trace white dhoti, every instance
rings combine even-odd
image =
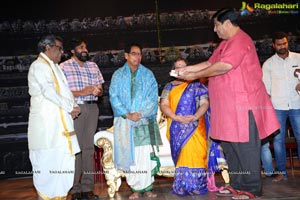
[[[71,114],[72,110],[77,106],[74,101],[74,97],[68,86],[68,83],[64,74],[60,67],[55,63],[44,53],[40,53],[38,59],[31,64],[28,75],[28,79],[29,93],[31,97],[30,102],[30,110],[28,128],[28,142],[30,153],[30,158],[33,170],[33,183],[40,197],[46,200],[53,200],[66,199],[68,192],[73,185],[75,165],[75,154],[80,151],[79,145],[74,130],[73,120]]]
[[[75,157],[68,152],[67,154],[65,150],[52,149],[48,150],[30,150],[30,158],[32,166],[33,172],[33,182],[36,189],[39,195],[44,199],[48,200],[55,199],[55,200],[66,199],[68,192],[73,185],[75,165]]]
[[[158,160],[155,160],[154,155],[153,149],[151,145],[147,145],[143,146],[139,146],[135,147],[135,166],[130,166],[130,170],[128,171],[123,171],[125,172],[126,180],[129,186],[131,187],[132,191],[141,193],[146,192],[152,190],[154,179],[154,175],[159,171]]]

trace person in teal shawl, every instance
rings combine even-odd
[[[158,107],[158,86],[155,77],[151,71],[141,64],[142,52],[141,47],[137,44],[130,44],[125,50],[125,58],[127,61],[122,67],[115,71],[112,77],[109,92],[110,102],[113,110],[114,118],[114,163],[116,168],[124,171],[127,182],[133,192],[128,199],[134,199],[139,198],[142,194],[146,197],[154,197],[158,196],[152,190],[153,188],[154,176],[159,170],[160,164],[159,159],[155,154],[155,145],[158,149],[158,145],[162,144],[156,119]]]

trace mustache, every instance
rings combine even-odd
[[[282,48],[280,49],[279,49],[275,52],[280,53],[284,53],[289,50],[286,48]]]
[[[79,53],[81,54],[79,55],[84,56],[89,56],[88,52],[86,51],[84,51]]]

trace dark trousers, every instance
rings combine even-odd
[[[261,150],[261,142],[259,137],[257,128],[254,117],[252,111],[249,111],[249,142],[244,143],[236,142],[220,142],[223,149],[228,163],[230,178],[230,184],[233,188],[237,190],[241,190],[249,192],[257,196],[261,196],[262,194],[261,169],[260,171],[261,163],[261,156],[260,158]]]
[[[98,122],[99,110],[97,104],[86,104],[82,105],[80,104],[81,113],[77,119],[75,119],[74,123],[75,131],[77,135],[79,144],[81,149],[80,153],[76,154],[74,183],[71,192],[72,194],[76,193],[93,191],[94,181],[94,135],[96,131]]]

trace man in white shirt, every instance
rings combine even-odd
[[[42,38],[38,44],[38,49],[40,53],[37,59],[31,64],[28,75],[28,79],[29,93],[31,97],[30,102],[30,108],[28,130],[28,136],[29,154],[33,172],[33,182],[38,194],[38,200],[42,200],[53,199],[62,200],[67,198],[68,191],[72,187],[74,179],[75,161],[75,156],[80,150],[76,135],[74,131],[73,119],[79,115],[80,109],[75,102],[64,75],[58,64],[63,53],[62,39],[59,36],[49,35]]]
[[[300,68],[300,54],[292,52],[288,50],[288,36],[283,32],[278,32],[274,34],[272,44],[276,53],[264,62],[263,67],[263,80],[267,91],[270,96],[281,126],[279,134],[274,137],[274,148],[276,164],[279,175],[272,181],[276,182],[287,179],[288,176],[286,168],[286,157],[285,138],[287,118],[288,118],[292,127],[294,135],[296,139],[298,148],[298,154],[299,156],[300,144],[299,138],[300,136],[300,97],[295,87],[299,84],[299,80],[294,75],[294,71]]]

